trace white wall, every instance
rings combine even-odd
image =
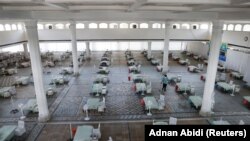
[[[249,47],[250,49],[250,32],[246,32],[232,31],[224,31],[223,35],[222,42],[227,43],[238,45],[243,46]],[[248,41],[244,41],[245,36],[246,37],[248,37]]]
[[[13,43],[24,41],[26,40],[25,37],[25,32],[23,31],[1,31],[0,34],[0,45],[12,44]]]
[[[201,42],[188,42],[187,45],[187,51],[191,52],[197,55],[201,55],[203,57],[207,58],[208,56],[208,52],[209,48],[208,45]]]
[[[100,40],[105,39],[114,40],[125,39],[129,40],[160,39],[164,39],[164,34],[165,30],[163,29],[78,29],[77,32],[77,39],[80,40],[92,40],[90,39],[96,40]],[[174,29],[169,32],[171,32],[170,37],[172,39],[180,39],[199,40],[208,40],[209,34],[208,30],[188,30],[182,29],[174,30]],[[69,40],[71,39],[70,35],[70,31],[67,29],[63,29],[61,30],[40,30],[38,31],[40,40]]]

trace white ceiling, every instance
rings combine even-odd
[[[106,20],[164,20],[168,19],[175,20],[227,20],[233,21],[237,20],[246,21],[250,21],[250,0],[0,0],[0,19],[8,20],[23,19],[52,20]]]

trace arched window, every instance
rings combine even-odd
[[[109,28],[114,29],[114,28],[117,29],[118,28],[118,24],[116,23],[110,23],[109,26]]]
[[[7,31],[11,31],[11,27],[10,24],[5,24],[5,30]]]
[[[44,25],[42,24],[37,24],[38,30],[40,30],[44,29]]]
[[[241,24],[237,24],[236,26],[235,24],[235,31],[242,31],[242,25]]]
[[[185,23],[181,25],[181,28],[184,29],[190,29],[190,25],[186,23]]]
[[[162,24],[162,28],[165,28],[165,24]]]
[[[90,23],[89,26],[90,29],[94,29],[98,28],[97,24],[95,23]]]
[[[18,24],[17,26],[18,30],[23,30],[23,28],[22,24]]]
[[[45,27],[47,29],[53,29],[53,25],[51,24],[46,24]]]
[[[60,23],[58,24],[56,24],[55,27],[57,29],[64,29],[64,25]]]
[[[173,29],[180,29],[180,24],[173,24],[172,28],[173,26]]]
[[[152,28],[161,28],[161,24],[159,23],[154,23],[152,26]]]
[[[126,23],[121,23],[120,26],[120,28],[128,28],[128,24]]]
[[[244,31],[250,31],[250,25],[249,24],[245,24],[247,25],[244,25],[243,30]]]
[[[70,23],[66,23],[68,24],[65,24],[65,29],[69,29]]]
[[[3,25],[1,23],[0,25],[0,31],[4,31],[5,30]]]
[[[201,24],[200,27],[200,29],[208,29],[208,24]]]
[[[234,30],[234,25],[233,24],[229,24],[227,28],[227,30],[232,31]]]
[[[192,29],[199,29],[199,25],[197,24],[192,24]]]
[[[99,28],[108,28],[108,24],[106,23],[100,23],[99,26]]]
[[[17,30],[17,28],[16,24],[12,24],[11,26],[12,30]]]
[[[223,30],[226,30],[227,28],[227,24],[224,24],[223,26]]]
[[[146,23],[141,23],[140,26],[140,28],[148,28],[148,24]]]
[[[134,29],[139,28],[137,23],[131,23],[130,26],[130,28]]]
[[[85,25],[81,23],[77,23],[76,26],[77,29],[84,29],[85,27]]]

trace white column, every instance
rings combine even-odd
[[[27,43],[23,43],[24,54],[26,58],[27,56],[28,58],[29,53],[28,55],[28,50]]]
[[[88,40],[86,43],[86,56],[88,60],[90,57],[90,42]]]
[[[168,69],[168,61],[169,49],[170,35],[170,31],[172,28],[170,22],[165,22],[165,36],[164,41],[163,56],[163,68],[162,72],[165,73],[167,73]]]
[[[151,57],[152,51],[151,53],[151,48],[152,42],[150,41],[148,41],[148,52],[147,56],[148,58]]]
[[[200,115],[204,116],[208,116],[212,114],[212,111],[214,99],[214,89],[216,76],[218,63],[219,59],[219,54],[220,48],[222,41],[223,26],[222,22],[218,21],[215,21],[214,23],[213,21],[212,37],[211,41],[209,57],[208,61],[207,74],[204,91],[203,97],[201,110],[200,111]]]
[[[30,52],[31,65],[33,76],[35,90],[37,103],[39,112],[38,121],[43,122],[45,122],[49,120],[50,116],[49,112],[48,107],[46,96],[44,89],[43,79],[42,66],[39,43],[37,27],[37,22],[35,21],[27,21],[25,24],[28,41]]]
[[[71,36],[72,52],[73,65],[74,75],[77,76],[79,75],[79,70],[78,61],[77,48],[76,33],[76,26],[75,22],[71,21],[69,28],[70,28]]]

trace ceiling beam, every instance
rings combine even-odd
[[[219,6],[207,5],[202,5],[198,6],[194,7],[193,6],[192,11],[202,11],[207,10],[212,8],[216,8]],[[220,5],[220,7],[221,7],[221,6]]]
[[[32,0],[32,2],[41,4],[52,7],[61,9],[65,10],[69,10],[69,9],[66,5],[60,4],[56,4],[47,2],[44,0]]]
[[[250,1],[248,0],[231,0],[231,5],[242,5],[248,3],[250,3]]]
[[[136,0],[135,3],[134,3],[128,8],[127,12],[133,12],[139,8],[146,3],[147,3],[148,0]]]

